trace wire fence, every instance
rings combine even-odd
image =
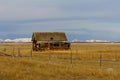
[[[4,48],[0,48],[0,55],[3,56],[8,56],[16,58],[28,58],[32,60],[42,61],[43,62],[47,62],[63,65],[72,65],[73,67],[75,66],[84,67],[88,68],[86,67],[93,68],[113,68],[117,70],[120,70],[120,49],[118,48],[111,50],[111,48],[104,48],[100,49],[102,48],[97,49],[93,48],[89,47],[91,48],[80,48],[76,47],[74,50],[74,48],[69,50],[53,50],[37,51],[32,51],[32,48],[12,47],[7,47],[9,48],[2,47]]]
[[[0,54],[1,56],[5,56],[18,57],[32,57],[32,49],[30,48],[18,48],[20,47],[16,48],[12,47],[14,48],[1,48],[0,50]]]

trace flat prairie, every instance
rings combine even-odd
[[[0,46],[0,80],[120,80],[120,43],[71,43],[71,49],[69,50],[46,50],[36,51],[32,51],[32,44],[30,43],[1,43]]]

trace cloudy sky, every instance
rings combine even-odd
[[[75,33],[83,35],[90,34],[88,35],[95,36],[91,38],[93,38],[97,35],[98,39],[102,39],[115,40],[120,41],[120,36],[119,38],[120,32],[120,4],[119,6],[120,0],[0,0],[0,34],[7,34],[14,33],[19,34],[23,33],[26,34],[31,33],[37,31],[63,31],[69,33]]]

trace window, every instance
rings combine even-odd
[[[60,46],[59,43],[55,43],[54,46],[55,47],[59,47]]]

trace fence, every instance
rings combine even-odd
[[[13,47],[15,46],[11,47],[4,47],[0,48],[0,55],[5,56],[9,56],[19,58],[25,57],[30,58],[30,59],[44,62],[48,62],[62,65],[69,65],[67,66],[72,65],[73,67],[75,66],[84,67],[88,68],[86,67],[97,68],[113,68],[117,70],[120,70],[119,67],[120,69],[120,46],[118,45],[106,45],[108,46],[104,45],[100,46],[96,45],[98,46],[92,44],[92,45],[81,44],[79,45],[72,45],[71,49],[70,50],[54,51],[56,50],[39,51],[34,51],[33,53],[31,47],[28,48],[28,44],[27,47],[21,46],[23,47]]]
[[[94,50],[89,51],[84,49],[85,50],[76,50],[60,51],[45,51],[33,52],[33,59],[38,61],[47,62],[58,64],[63,65],[69,65],[67,66],[72,65],[73,67],[76,66],[83,67],[83,66],[87,68],[87,67],[92,68],[113,68],[119,70],[120,64],[120,55],[119,53],[115,53],[112,55],[111,55],[112,53],[107,53],[104,51],[92,51]]]
[[[15,47],[11,48],[1,48],[0,50],[0,54],[1,56],[5,56],[18,57],[27,57],[32,58],[32,49],[30,48],[18,48],[20,47],[16,48]]]

